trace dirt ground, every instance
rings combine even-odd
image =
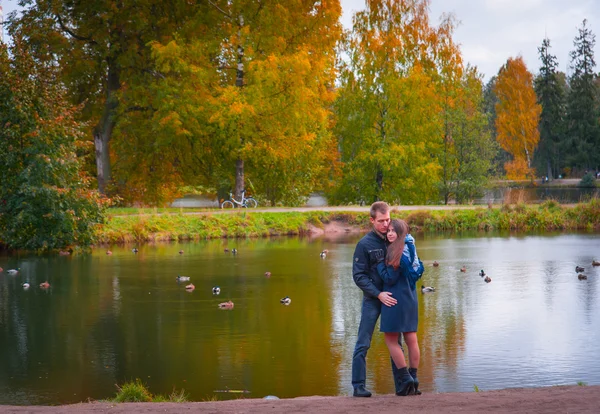
[[[339,413],[348,414],[370,412],[388,413],[415,412],[428,414],[447,413],[461,413],[465,414],[486,413],[600,413],[600,386],[557,386],[552,387],[525,389],[510,389],[482,392],[431,394],[426,393],[420,396],[398,397],[394,395],[375,395],[371,398],[335,397],[314,396],[275,400],[255,399],[242,399],[226,401],[217,401],[182,403],[125,403],[117,404],[96,402],[62,406],[0,406],[1,413],[148,413],[184,413],[188,412],[219,413]]]

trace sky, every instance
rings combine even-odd
[[[437,25],[442,13],[453,13],[460,22],[453,39],[461,45],[464,61],[476,66],[488,81],[510,57],[522,56],[528,68],[532,73],[537,74],[540,65],[537,49],[546,35],[551,41],[551,53],[557,57],[560,70],[569,73],[569,53],[573,48],[573,41],[584,19],[588,19],[588,26],[597,37],[595,52],[596,63],[600,64],[600,0],[430,0],[430,23]],[[353,12],[364,9],[365,0],[340,0],[343,11],[342,22],[345,28],[351,29]],[[17,0],[0,0],[5,16],[12,10],[18,9]],[[600,71],[600,67],[596,66],[596,71]]]
[[[569,52],[574,49],[573,42],[584,19],[588,20],[587,24],[597,38],[594,54],[596,62],[600,65],[600,0],[430,0],[430,23],[437,26],[443,13],[453,13],[460,23],[453,38],[455,42],[461,45],[463,60],[478,68],[484,75],[486,81],[496,74],[509,57],[522,56],[530,72],[538,74],[540,63],[537,50],[546,36],[550,39],[551,53],[557,57],[560,70],[568,74],[570,61]],[[353,12],[364,10],[365,0],[341,0],[343,13],[342,20],[344,27],[351,28]],[[600,70],[597,65],[596,72]]]

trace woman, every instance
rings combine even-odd
[[[392,307],[382,306],[380,330],[384,332],[386,345],[398,370],[398,378],[399,388],[396,394],[402,396],[420,394],[418,390],[417,370],[420,360],[420,352],[417,338],[418,314],[418,303],[415,283],[423,273],[423,267],[417,255],[414,246],[414,239],[409,233],[409,226],[404,220],[393,219],[390,224],[387,234],[387,238],[390,244],[387,250],[387,260],[380,258],[377,267],[378,271],[384,282],[384,291],[390,291],[398,304]],[[401,332],[408,347],[410,370],[407,366],[402,348],[397,341]]]

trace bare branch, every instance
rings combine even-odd
[[[220,12],[226,16],[227,17],[231,19],[232,17],[231,15],[222,9],[217,5],[210,0],[208,0],[208,3],[214,7]]]
[[[91,44],[97,44],[97,42],[93,40],[93,39],[89,37],[85,37],[78,35],[75,33],[64,24],[60,15],[56,14],[57,19],[60,26],[63,31],[67,33],[74,38],[78,40],[87,42]]]

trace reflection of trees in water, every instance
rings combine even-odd
[[[543,261],[543,276],[544,298],[547,310],[553,309],[553,301],[557,278],[559,275],[559,267],[558,269],[559,262],[551,260],[553,261]]]
[[[419,301],[419,335],[421,354],[421,365],[419,371],[424,390],[433,391],[435,375],[441,369],[445,370],[448,376],[454,380],[458,374],[458,361],[465,350],[466,332],[464,317],[465,310],[470,290],[464,288],[465,276],[459,272],[459,268],[442,267],[427,269],[427,278],[433,286],[439,287],[435,293],[424,295],[420,294]]]
[[[89,380],[88,375],[71,375],[75,372],[82,373],[93,371],[108,374],[107,384],[113,392],[115,380],[111,373],[115,366],[112,342],[105,339],[106,322],[112,317],[104,311],[101,304],[107,297],[106,304],[111,307],[112,288],[110,279],[91,276],[91,261],[84,257],[38,257],[21,259],[18,265],[21,269],[18,275],[0,279],[0,295],[3,299],[0,304],[0,368],[1,381],[19,389],[28,388],[28,393],[17,393],[19,400],[3,401],[0,397],[0,403],[39,404],[55,403],[59,401],[80,401],[88,397],[97,398],[102,396],[92,394],[102,379]],[[50,290],[40,290],[39,283],[47,280],[51,283]],[[31,286],[26,292],[21,286],[26,280]]]
[[[352,276],[352,258],[355,245],[349,244],[347,245],[337,245],[335,254],[339,258],[343,257],[347,260],[339,259],[334,262],[330,260],[332,254],[326,259],[330,270],[330,282],[329,293],[331,301],[332,320],[330,338],[332,352],[339,361],[336,376],[338,380],[337,387],[337,394],[347,394],[351,388],[351,363],[360,320],[361,308],[363,293],[354,283]],[[368,362],[367,368],[369,376],[370,367]],[[371,357],[369,362],[373,360]]]
[[[596,258],[589,256],[584,256],[582,261],[585,265],[585,274],[589,276],[587,280],[579,281],[574,277],[574,282],[579,282],[577,290],[584,307],[585,315],[585,320],[588,325],[593,323],[592,314],[597,311],[598,303],[596,296],[597,286],[599,282],[600,274],[600,267],[592,267],[591,262]]]

